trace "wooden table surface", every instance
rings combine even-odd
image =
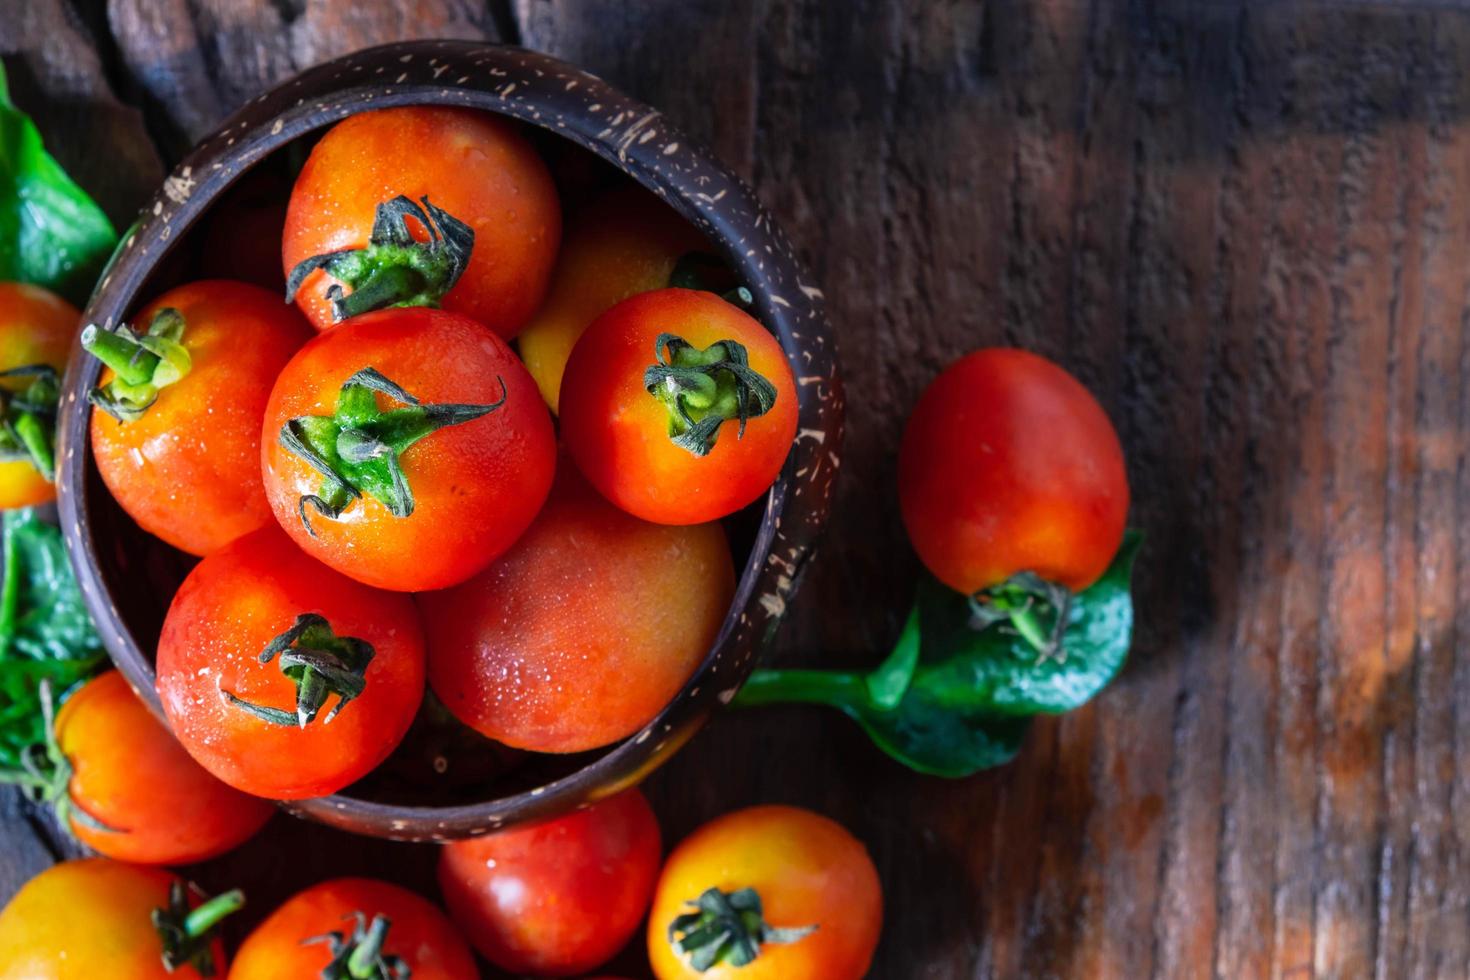
[[[1150,532],[1139,573],[1141,634],[1123,676],[1089,707],[1036,725],[1018,761],[958,783],[918,777],[880,757],[843,718],[798,710],[721,717],[648,785],[670,842],[721,811],[763,801],[795,802],[837,817],[869,844],[886,888],[887,922],[873,977],[1465,977],[1470,974],[1470,652],[1470,534],[1461,532],[1470,410],[1470,15],[1440,4],[1075,0],[975,2],[660,0],[638,3],[440,0],[0,0],[0,45],[18,102],[34,114],[55,154],[123,225],[178,154],[244,99],[315,61],[379,42],[410,37],[499,37],[568,58],[656,106],[747,177],[795,241],[827,295],[851,396],[845,464],[829,536],[779,637],[785,663],[866,665],[896,637],[917,566],[898,523],[892,460],[903,420],[923,384],[956,355],[985,344],[1020,344],[1062,361],[1095,391],[1118,424],[1129,459],[1135,523]],[[431,889],[431,848],[356,841],[282,817],[244,853],[194,871],[209,886],[246,878],[257,915],[305,881],[343,871],[382,871]],[[0,898],[60,848],[46,826],[8,800],[0,847]],[[646,969],[635,951],[619,963],[633,976]]]

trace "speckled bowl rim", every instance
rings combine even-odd
[[[843,400],[834,347],[822,308],[822,294],[805,274],[789,242],[744,183],[667,123],[658,112],[621,94],[600,79],[550,56],[509,46],[457,41],[403,42],[361,51],[313,68],[247,104],[181,162],[120,243],[86,309],[86,321],[112,326],[138,305],[140,289],[169,248],[244,171],[284,144],[364,109],[419,104],[463,105],[511,116],[571,140],[596,153],[657,193],[716,242],[756,296],[755,313],[783,344],[798,380],[799,429],[791,454],[772,489],[730,611],[712,648],[684,689],[642,730],[564,778],[512,795],[452,806],[406,806],[341,795],[282,803],[291,812],[343,829],[396,839],[440,840],[471,836],[581,807],[639,782],[693,736],[716,705],[729,703],[775,631],[826,518],[839,458]],[[85,478],[90,461],[86,391],[95,384],[101,367],[77,348],[71,354],[58,429],[59,512],[71,562],[110,655],[140,696],[161,716],[151,660],[120,617],[98,567]]]

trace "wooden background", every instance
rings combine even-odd
[[[841,717],[791,710],[720,718],[649,785],[670,842],[721,811],[766,800],[800,803],[839,818],[869,844],[885,884],[888,919],[873,977],[1465,977],[1470,974],[1470,652],[1470,536],[1462,531],[1470,405],[1470,15],[1443,4],[1094,0],[973,2],[660,0],[639,3],[437,0],[0,0],[0,55],[57,156],[123,225],[179,153],[245,98],[314,61],[382,41],[413,37],[500,37],[573,60],[662,109],[751,181],[823,283],[842,348],[851,407],[846,463],[830,534],[780,637],[787,663],[866,664],[895,637],[916,567],[898,522],[892,462],[903,418],[924,383],[953,357],[984,344],[1017,343],[1061,360],[1095,390],[1122,431],[1136,502],[1132,521],[1150,532],[1140,574],[1142,634],[1122,678],[1090,707],[1036,725],[1018,762],[961,783],[916,777],[877,755]],[[240,871],[256,882],[254,913],[314,876],[392,866],[404,880],[430,887],[431,849],[351,841],[282,817],[243,857],[197,870],[211,886]],[[52,857],[55,841],[10,801],[0,847],[0,898]]]

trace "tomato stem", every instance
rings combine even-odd
[[[286,301],[291,303],[311,272],[320,269],[339,281],[327,289],[334,323],[375,309],[412,306],[435,307],[460,279],[468,265],[475,239],[473,228],[431,203],[426,195],[421,206],[402,194],[378,205],[368,246],[311,256],[294,266],[287,279]],[[417,221],[427,234],[427,241],[417,242],[410,229],[409,219]],[[341,283],[353,289],[345,295]]]
[[[668,940],[678,954],[688,957],[689,965],[696,971],[703,972],[717,965],[746,966],[759,957],[763,946],[770,944],[792,944],[817,931],[817,925],[781,928],[770,926],[764,921],[761,900],[755,889],[746,888],[731,892],[710,888],[689,904],[694,910],[675,918],[668,926]]]
[[[196,909],[190,910],[187,892],[182,882],[175,880],[170,889],[169,903],[166,907],[153,909],[151,919],[161,941],[161,958],[166,971],[171,973],[186,965],[192,966],[201,977],[214,977],[216,970],[212,947],[220,923],[225,917],[242,908],[245,902],[243,893],[237,888],[204,902]]]
[[[355,923],[351,934],[336,931],[302,940],[303,945],[325,943],[332,955],[332,960],[319,975],[324,980],[410,980],[410,966],[399,957],[386,953],[384,948],[391,921],[388,917],[378,914],[369,921],[363,912],[357,911],[348,917]]]
[[[155,315],[145,333],[139,336],[123,323],[111,330],[91,324],[84,328],[80,338],[82,347],[114,371],[115,377],[106,384],[91,390],[88,396],[93,405],[122,422],[132,421],[142,416],[156,400],[161,389],[182,379],[191,369],[191,357],[181,341],[186,327],[185,318],[175,308],[164,308]]]
[[[1063,663],[1066,657],[1064,639],[1071,612],[1072,592],[1064,587],[1045,580],[1030,572],[1022,572],[991,588],[984,590],[970,597],[972,628],[982,630],[1003,619],[1037,652],[1039,662],[1054,658]],[[1052,611],[1053,619],[1050,629],[1044,626],[1037,612],[1040,606]]]
[[[724,421],[739,419],[737,437],[742,439],[748,420],[766,414],[775,404],[777,393],[773,383],[749,367],[748,353],[744,345],[732,340],[719,340],[701,351],[673,333],[660,333],[655,342],[655,362],[644,371],[645,390],[663,405],[668,415],[668,435],[673,443],[697,456],[705,456],[713,449]]]
[[[339,700],[322,721],[329,724],[343,708],[365,690],[365,671],[376,654],[372,645],[360,638],[336,635],[327,618],[315,613],[300,614],[291,627],[271,640],[257,658],[264,665],[279,656],[279,668],[297,686],[297,698],[294,712],[255,704],[226,691],[220,691],[229,703],[271,724],[304,728],[316,718],[328,699],[335,695]]]
[[[60,379],[55,369],[48,365],[38,363],[0,371],[0,378],[31,378],[31,382],[19,391],[0,390],[0,461],[28,460],[47,482],[54,480],[54,430],[60,387]]]

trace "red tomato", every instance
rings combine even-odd
[[[555,467],[555,441],[549,414],[529,374],[504,342],[477,323],[446,311],[396,308],[358,317],[310,342],[282,371],[265,413],[262,457],[268,498],[279,522],[305,551],[344,574],[382,588],[405,591],[441,588],[464,581],[510,547],[532,521],[548,491]],[[355,463],[343,455],[339,432],[351,427],[382,450]],[[309,448],[342,478],[341,484],[327,478],[301,451],[282,444],[287,426],[312,440]],[[368,368],[402,388],[394,396],[355,385],[344,395],[344,385]],[[401,465],[401,482],[392,473]]]
[[[670,288],[636,295],[612,307],[591,324],[573,349],[561,382],[560,413],[563,439],[582,472],[608,499],[639,518],[665,524],[692,524],[716,520],[752,502],[771,486],[787,457],[796,432],[797,402],[792,371],[778,342],[758,322],[727,301],[704,291]],[[737,407],[740,391],[748,396],[743,435]]]
[[[44,504],[54,498],[54,425],[61,378],[71,344],[79,329],[80,314],[74,307],[43,288],[12,282],[0,282],[0,374],[1,412],[11,431],[0,433],[0,510]]]
[[[83,334],[83,345],[110,365],[102,374],[99,398],[128,421],[99,410],[91,412],[91,442],[99,472],[115,499],[146,531],[187,552],[202,556],[272,521],[259,472],[260,424],[271,387],[280,371],[312,333],[300,315],[266,290],[244,283],[216,280],[193,283],[168,291],[142,310],[137,321],[144,330],[183,331],[156,339],[183,361],[162,360],[141,346],[136,334],[121,325],[115,333],[89,326]],[[119,379],[114,367],[122,368],[135,383]]]
[[[442,912],[425,899],[396,885],[370,879],[340,878],[309,887],[284,903],[252,932],[237,951],[228,980],[283,980],[299,978],[364,976],[375,978],[410,977],[414,980],[477,980],[478,973],[469,949]],[[347,958],[354,955],[378,967],[376,972],[348,973],[345,968]],[[341,972],[323,972],[335,964]]]
[[[104,855],[129,862],[151,864],[189,864],[230,850],[255,834],[275,811],[269,803],[230,788],[200,767],[136,697],[121,674],[111,670],[90,681],[68,699],[56,718],[57,745],[72,767],[69,791],[70,829],[82,841]]]
[[[159,638],[156,684],[171,727],[188,752],[219,779],[248,793],[277,800],[327,795],[359,779],[389,755],[408,728],[422,699],[424,684],[423,639],[416,612],[409,598],[370,588],[327,569],[302,553],[274,526],[246,536],[199,562],[175,595]],[[322,670],[293,664],[304,655],[328,660]],[[277,651],[267,663],[260,658],[268,646]]]
[[[1105,571],[1121,544],[1130,497],[1122,452],[1115,430],[1093,396],[1065,370],[1042,357],[1016,349],[985,349],[961,358],[937,377],[923,393],[908,422],[899,452],[899,491],[902,516],[913,545],[929,571],[952,589],[971,594],[990,588],[1025,570],[1075,591],[1088,587]]]
[[[652,719],[679,691],[710,648],[734,594],[734,570],[724,532],[716,523],[673,528],[640,521],[610,506],[565,464],[540,516],[513,549],[479,575],[455,588],[418,596],[429,638],[431,686],[457,718],[489,737],[518,748],[543,752],[573,752],[603,746],[628,736]]]
[[[486,958],[503,970],[540,976],[570,976],[595,968],[615,955],[635,933],[648,907],[659,868],[661,846],[658,822],[642,794],[633,788],[584,809],[550,821],[449,844],[441,850],[438,875],[445,902],[462,931]]]
[[[867,975],[882,925],[882,898],[877,872],[863,845],[836,822],[806,810],[785,806],[761,806],[730,813],[705,825],[679,845],[667,860],[656,890],[647,932],[650,959],[657,980],[857,980]],[[690,931],[712,925],[711,940],[725,934],[747,946],[755,957],[742,965],[736,942],[700,944]],[[692,955],[722,953],[704,971],[691,964]],[[677,938],[695,948],[682,953],[670,939],[671,926]]]
[[[490,114],[452,107],[414,106],[363,112],[339,122],[317,143],[297,180],[288,208],[282,260],[288,274],[306,259],[342,250],[367,248],[379,205],[401,195],[417,203],[424,197],[473,231],[473,248],[459,281],[441,297],[444,308],[477,320],[509,340],[543,301],[562,231],[560,208],[554,184],[543,162],[512,123]],[[302,284],[295,298],[319,330],[334,324],[326,272],[314,271]],[[378,254],[349,286],[382,290],[389,277],[406,271],[398,259]],[[412,288],[425,286],[423,279],[411,276],[410,291],[393,293],[391,303],[412,297]],[[417,218],[410,232],[420,241],[427,240],[429,231]],[[436,258],[451,261],[442,251]]]
[[[221,943],[212,937],[214,923],[242,903],[238,891],[209,902],[209,912],[187,928],[184,921],[191,906],[179,877],[165,871],[98,858],[57,863],[29,881],[0,913],[0,980],[80,980],[99,976],[114,980],[190,980],[222,974],[226,964]],[[165,931],[179,942],[170,942],[172,969],[165,964]],[[152,919],[155,910],[162,910],[164,929],[156,927]]]

